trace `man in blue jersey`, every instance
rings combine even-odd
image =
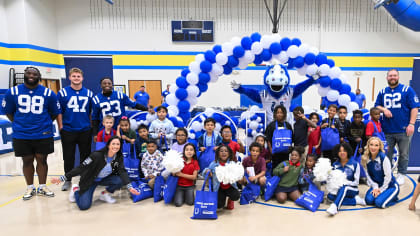
[[[27,190],[23,196],[23,200],[29,200],[36,194],[50,197],[54,197],[54,193],[46,187],[46,181],[48,172],[47,155],[54,152],[53,127],[53,123],[60,111],[60,105],[57,101],[57,97],[53,91],[39,84],[42,75],[36,67],[27,67],[24,72],[24,84],[10,88],[6,93],[2,103],[3,111],[12,123],[13,136],[13,147],[16,157],[22,157],[23,163],[23,172],[27,185]],[[39,182],[39,186],[36,191],[33,182],[35,169],[33,163],[35,159],[37,160],[36,170]]]
[[[397,69],[392,69],[387,72],[388,86],[380,91],[375,102],[375,106],[383,112],[384,116],[382,123],[382,128],[385,134],[388,145],[387,157],[392,161],[393,152],[395,145],[398,144],[399,157],[398,166],[398,172],[397,181],[400,185],[404,184],[404,176],[407,172],[411,139],[414,132],[414,127],[418,111],[420,105],[418,97],[413,89],[410,87],[399,83],[399,73]]]
[[[135,93],[134,98],[138,104],[140,104],[146,107],[148,107],[149,103],[150,96],[149,95],[146,91],[145,93],[145,86],[142,85],[139,90],[139,91]]]
[[[359,105],[359,109],[364,109],[366,105],[366,98],[364,94],[362,94],[360,89],[356,89],[355,93],[356,95],[355,102]]]
[[[57,122],[60,130],[62,146],[63,150],[64,170],[66,174],[74,168],[76,144],[78,145],[80,154],[80,164],[89,156],[91,149],[92,136],[91,131],[91,122],[90,118],[92,107],[92,102],[93,92],[82,86],[83,78],[83,72],[78,68],[72,68],[69,72],[70,85],[60,90],[57,96],[62,109],[60,114],[57,118]],[[61,190],[65,191],[69,190],[71,186],[71,179],[67,179],[63,185]]]
[[[162,103],[164,103],[166,98],[166,97],[170,92],[169,93],[170,84],[167,84],[167,86],[166,91],[165,89],[162,93]]]
[[[146,107],[131,100],[129,98],[126,94],[119,92],[113,90],[113,83],[110,77],[105,77],[101,79],[101,83],[102,93],[98,94],[93,97],[93,105],[92,116],[93,130],[94,140],[96,143],[96,137],[99,129],[101,128],[100,124],[102,120],[106,115],[110,115],[114,117],[115,122],[113,128],[116,129],[119,123],[121,116],[125,115],[125,106],[138,109],[138,110],[147,111],[147,107]]]

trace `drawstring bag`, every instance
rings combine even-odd
[[[154,202],[157,202],[162,200],[163,198],[163,191],[165,184],[165,180],[163,176],[160,175],[156,177],[155,180],[154,186],[153,193]]]
[[[131,181],[139,180],[140,176],[140,170],[139,172],[140,161],[136,156],[136,152],[135,147],[133,144],[127,143],[124,142],[122,148],[123,158],[124,162],[124,166]]]
[[[321,147],[321,151],[328,151],[333,149],[336,145],[340,143],[340,139],[339,132],[336,128],[326,127],[321,130],[321,136],[322,140]],[[329,121],[327,118],[327,122],[329,123]]]
[[[174,176],[171,173],[167,179],[165,185],[164,184],[163,195],[164,203],[167,204],[171,203],[172,202],[175,195],[176,189],[178,182],[178,177]]]
[[[242,191],[242,193],[240,199],[240,205],[244,205],[249,204],[255,202],[259,195],[261,190],[259,185],[249,181],[248,175],[246,173],[245,177],[248,183]]]
[[[315,212],[319,207],[319,206],[323,200],[324,196],[324,192],[318,189],[311,179],[305,176],[305,180],[309,183],[309,190],[303,193],[295,202],[296,204],[305,208],[313,212]]]
[[[132,181],[131,183],[133,188],[137,190],[137,191],[141,194],[137,195],[130,193],[132,198],[132,201],[135,203],[142,200],[153,197],[153,191],[147,183],[147,181],[143,180],[139,180],[135,181]]]
[[[190,219],[217,219],[217,215],[218,193],[217,191],[213,192],[212,190],[213,186],[212,185],[212,180],[210,176],[209,178],[209,173],[207,173],[201,190],[197,190],[194,205],[194,210],[193,215]],[[207,181],[208,180],[209,191],[205,191],[205,188]]]
[[[289,147],[293,146],[292,145],[292,131],[286,128],[286,124],[284,121],[284,126],[279,128],[278,125],[277,120],[275,129],[273,133],[272,142],[272,152],[273,154],[278,153],[284,153],[289,151]]]

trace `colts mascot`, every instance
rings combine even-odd
[[[253,89],[245,88],[234,81],[230,83],[235,92],[245,95],[255,102],[262,104],[264,110],[266,111],[267,120],[269,124],[273,119],[273,114],[274,108],[278,105],[282,105],[289,111],[292,99],[300,95],[316,81],[319,77],[318,73],[312,77],[308,75],[308,79],[296,85],[290,85],[290,77],[287,68],[283,65],[276,64],[268,67],[264,75],[264,83],[267,89],[260,91]],[[293,115],[289,114],[288,113],[287,120],[291,125],[293,122]]]

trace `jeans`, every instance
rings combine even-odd
[[[385,134],[386,140],[388,144],[388,149],[387,156],[390,160],[392,164],[392,161],[393,151],[396,144],[398,145],[399,158],[398,163],[398,173],[403,174],[407,174],[407,170],[409,158],[409,153],[411,141],[412,136],[407,136],[406,133],[394,133],[392,134]]]
[[[184,201],[187,205],[193,205],[194,203],[194,190],[195,186],[186,186],[188,187],[182,186],[177,186],[175,194],[174,201],[175,206],[179,207],[183,205]]]
[[[93,196],[95,190],[98,185],[105,186],[107,186],[105,190],[111,193],[112,193],[116,190],[120,189],[122,187],[123,183],[120,177],[115,175],[110,175],[98,182],[94,182],[90,188],[85,192],[83,194],[79,194],[79,190],[75,192],[75,196],[76,202],[80,210],[86,210],[90,208],[92,204],[92,200]]]

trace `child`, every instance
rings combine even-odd
[[[209,167],[203,170],[203,173],[208,173],[209,171],[212,178],[213,190],[218,192],[218,208],[223,208],[225,205],[227,196],[232,201],[236,201],[240,198],[240,194],[237,187],[236,183],[232,184],[228,184],[220,183],[217,178],[215,170],[218,165],[223,166],[231,161],[233,157],[233,152],[228,146],[224,145],[220,145],[216,150],[215,161],[211,163]],[[233,205],[232,207],[227,209],[233,209]]]
[[[161,173],[164,168],[162,164],[163,158],[162,154],[158,149],[157,151],[157,146],[156,142],[152,140],[148,140],[147,143],[147,152],[144,153],[141,162],[141,168],[146,180],[148,181],[148,185],[153,189],[156,177],[161,174]]]
[[[122,116],[117,127],[117,130],[116,135],[121,138],[121,139],[127,143],[135,144],[136,138],[136,133],[132,130],[130,128],[130,122],[126,116]]]
[[[308,191],[309,187],[309,183],[305,180],[305,177],[309,178],[310,180],[314,180],[315,177],[313,172],[313,168],[315,165],[317,158],[316,154],[308,154],[306,158],[305,167],[301,169],[301,171],[299,175],[298,184],[299,182],[299,188],[301,192],[303,192]]]
[[[198,171],[200,170],[197,159],[196,150],[194,145],[190,143],[184,144],[183,151],[182,150],[184,161],[184,167],[181,172],[176,173],[175,176],[178,176],[179,178],[174,199],[175,206],[180,207],[184,202],[188,205],[194,205],[194,192],[195,184],[194,182],[197,178]]]
[[[308,128],[308,154],[314,154],[318,156],[318,158],[321,154],[321,147],[320,149],[322,139],[321,138],[321,130],[320,126],[315,127],[317,128],[309,127]],[[318,114],[314,112],[310,114],[309,118],[313,123],[318,124],[318,123],[320,119]],[[315,149],[315,153],[314,151]]]
[[[349,133],[349,142],[353,151],[356,152],[363,153],[363,146],[364,148],[366,142],[365,133],[365,126],[363,122],[362,123],[363,116],[363,112],[359,110],[355,110],[354,112],[353,110],[353,121],[350,126]],[[356,150],[357,146],[360,142],[361,144],[359,150]]]
[[[156,114],[155,113],[153,105],[149,105],[148,109],[148,113],[152,115]]]
[[[381,133],[382,131],[381,124],[379,120],[380,116],[380,111],[378,108],[374,107],[370,109],[370,115],[371,119],[366,125],[366,132],[365,130],[366,139],[368,139],[372,137],[372,136],[376,136],[378,134],[375,134],[376,132]],[[387,151],[386,149],[385,152]]]
[[[281,179],[276,189],[275,194],[276,198],[279,203],[285,203],[288,198],[295,202],[300,196],[300,193],[298,187],[298,180],[300,172],[302,168],[300,161],[304,152],[304,148],[298,146],[294,147],[290,155],[290,161],[285,161],[279,164],[273,171],[273,175],[280,176]]]
[[[188,133],[186,129],[184,128],[178,128],[175,133],[176,138],[176,142],[171,146],[171,150],[175,150],[179,152],[179,153],[183,153],[184,147],[188,138]]]
[[[266,147],[265,149],[266,141],[265,136],[262,134],[256,135],[255,142],[261,145],[262,150],[260,154],[260,156],[264,158],[265,162],[267,163],[271,162],[271,157],[270,153]]]
[[[105,128],[98,132],[96,142],[101,142],[105,143],[108,142],[109,139],[115,135],[116,135],[116,131],[112,128],[114,124],[114,117],[110,115],[106,115],[103,119],[102,123],[104,127]]]
[[[336,195],[329,193],[327,196],[328,199],[333,202],[330,207],[325,211],[332,216],[338,213],[338,211],[342,205],[346,205],[353,206],[357,204],[365,206],[366,202],[358,196],[359,192],[358,189],[360,173],[360,167],[359,163],[352,159],[352,149],[348,143],[340,143],[334,147],[333,155],[339,160],[333,163],[333,170],[339,170],[346,174],[347,178],[347,183],[338,190]]]
[[[213,118],[207,118],[204,122],[204,129],[207,131],[201,135],[198,139],[199,149],[202,152],[206,150],[207,148],[212,147],[216,150],[218,145],[219,146],[222,142],[222,137],[214,131],[216,122]]]
[[[339,118],[337,124],[339,125],[337,126],[340,136],[340,143],[347,142],[348,142],[349,130],[351,124],[349,120],[346,119],[347,115],[347,108],[344,106],[340,106],[338,109],[338,114]]]
[[[273,116],[274,114],[274,120],[268,125],[265,133],[268,141],[268,145],[270,152],[272,155],[272,165],[274,169],[281,162],[289,160],[289,149],[291,146],[293,134],[292,127],[286,120],[287,114],[286,108],[282,105],[279,105],[274,108]],[[279,151],[276,146],[280,147],[284,143],[288,143],[282,147],[285,149]],[[288,142],[282,142],[284,141],[290,141]]]
[[[393,205],[397,203],[399,190],[399,186],[397,182],[392,173],[391,162],[386,156],[384,150],[384,146],[382,142],[379,138],[375,137],[371,137],[367,142],[364,153],[362,157],[362,164],[365,170],[367,177],[367,182],[370,189],[366,192],[365,196],[365,200],[368,205],[374,205],[379,208],[385,208]]]
[[[413,194],[410,205],[409,206],[409,210],[415,211],[416,209],[415,203],[420,193],[420,176],[419,176],[417,185]]]
[[[338,127],[338,120],[335,116],[337,112],[337,105],[333,104],[332,104],[328,106],[327,114],[328,112],[328,118],[323,119],[321,126],[321,129],[323,129],[327,127],[333,128],[334,129]],[[331,164],[332,163],[334,162],[332,153],[332,149],[328,150],[326,150],[322,151],[322,156],[331,160]],[[325,140],[322,141],[325,142]]]
[[[136,153],[138,154],[139,160],[147,150],[147,142],[150,138],[149,132],[146,125],[142,124],[138,126],[138,136],[135,143],[136,147]]]
[[[304,114],[304,110],[301,106],[297,106],[293,111],[295,122],[293,126],[294,127],[293,131],[293,140],[294,146],[300,146],[305,148],[305,152],[303,156],[305,157],[308,152],[308,128],[310,127],[315,129],[317,127],[316,123],[313,122],[307,118]]]
[[[158,108],[157,106],[157,113],[158,119],[154,120],[151,124],[149,128],[149,131],[153,139],[158,139],[159,148],[164,152],[168,151],[171,144],[175,130],[173,123],[168,119],[166,117],[168,112],[167,108],[163,106],[159,106]]]
[[[249,147],[250,151],[250,156],[246,157],[243,161],[242,164],[244,167],[245,171],[248,175],[249,177],[248,178],[250,182],[253,182],[265,187],[266,181],[265,172],[266,174],[266,164],[264,158],[260,156],[262,148],[262,146],[258,143],[254,142],[252,143],[251,143]],[[244,176],[244,178],[241,182],[241,184],[247,185],[247,181]]]
[[[229,146],[232,149],[233,153],[233,161],[237,162],[236,152],[244,153],[245,151],[244,147],[241,141],[239,140],[236,142],[232,140],[232,131],[230,126],[226,125],[225,125],[220,130],[222,138],[222,143]]]

